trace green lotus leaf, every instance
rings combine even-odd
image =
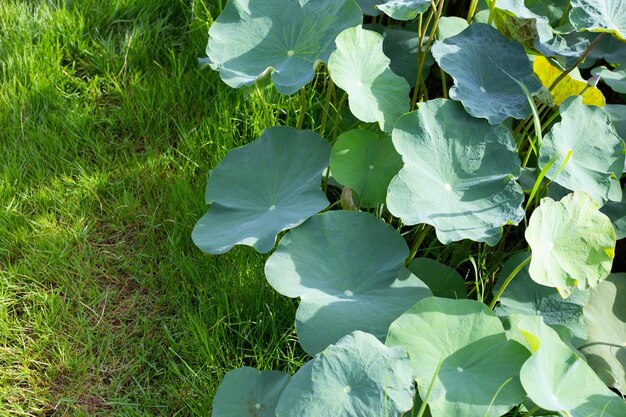
[[[382,13],[375,7],[385,1],[383,0],[356,0],[361,9],[363,14],[369,16],[377,16]]]
[[[336,41],[337,49],[332,53],[328,61],[328,66],[332,80],[341,88],[348,93],[350,111],[363,122],[378,122],[383,131],[390,132],[396,120],[400,115],[409,110],[409,94],[410,88],[406,80],[392,71],[389,66],[390,60],[383,52],[383,36],[373,31],[366,30],[360,26],[347,29],[338,35]]]
[[[626,274],[612,274],[604,281],[590,291],[591,295],[589,303],[584,307],[584,317],[588,330],[588,339],[580,351],[586,355],[589,364],[599,376],[608,386],[616,388],[622,393],[626,393],[626,302]]]
[[[530,399],[539,406],[545,409],[559,412],[562,416],[575,417],[621,417],[626,415],[626,403],[618,396],[608,389],[587,363],[561,340],[555,331],[543,323],[539,317],[526,316],[516,323],[520,331],[528,341],[533,354],[524,364],[520,373],[520,379]]]
[[[494,28],[485,24],[477,23],[471,25],[460,34],[435,43],[432,48],[433,55],[440,67],[454,78],[456,84],[450,90],[450,97],[461,101],[468,113],[475,117],[486,118],[491,125],[500,124],[508,117],[523,119],[530,115],[531,109],[525,94],[516,81],[523,83],[532,94],[541,88],[541,84],[534,75],[532,68],[524,49],[518,42],[509,40]]]
[[[626,193],[623,193],[623,201],[609,201],[599,210],[604,214],[610,219],[613,225],[616,235],[616,239],[618,240],[626,238]]]
[[[542,285],[556,288],[562,296],[567,296],[576,288],[583,289],[594,287],[606,278],[610,272],[614,255],[616,239],[613,227],[608,217],[600,212],[597,205],[590,196],[582,192],[574,192],[557,202],[547,197],[541,200],[540,206],[533,212],[525,233],[526,239],[532,249],[532,256],[529,269],[530,276],[536,282]]]
[[[389,0],[378,5],[377,8],[393,19],[400,20],[413,20],[420,14],[427,11],[431,4],[431,0]]]
[[[254,142],[230,151],[213,172],[208,181],[206,196],[207,203],[212,203],[208,211],[195,225],[192,235],[194,242],[201,250],[213,254],[224,253],[239,244],[251,246],[261,253],[269,252],[274,246],[277,234],[300,224],[312,215],[328,206],[328,201],[320,186],[322,173],[328,165],[331,146],[318,134],[308,131],[298,131],[290,127],[270,127]]]
[[[626,94],[626,67],[621,66],[613,70],[611,70],[604,66],[600,66],[592,70],[592,74],[595,76],[599,76],[601,80],[605,82],[612,90],[618,93]]]
[[[566,8],[568,6],[569,0],[526,0],[525,5],[533,12],[538,15],[547,17],[551,25],[554,27],[560,26],[560,21]]]
[[[607,113],[617,132],[620,137],[625,141],[626,135],[626,105],[614,104],[607,104],[604,108]],[[626,172],[626,169],[623,171]]]
[[[386,345],[391,346],[401,346],[408,350],[416,378],[420,395],[424,395],[435,377],[432,390],[427,400],[433,417],[472,416],[497,417],[505,413],[522,400],[525,396],[518,377],[521,366],[528,357],[530,353],[517,342],[507,340],[502,323],[487,306],[480,302],[472,300],[453,300],[445,298],[429,297],[417,303],[390,325]],[[436,377],[436,369],[441,365]]]
[[[570,297],[564,300],[555,289],[535,283],[530,277],[527,265],[518,273],[500,296],[497,314],[501,316],[515,314],[538,316],[542,317],[543,321],[550,326],[563,326],[569,330],[574,345],[579,346],[583,343],[587,336],[585,324],[583,317],[583,307],[589,299],[589,291],[574,290]],[[512,256],[504,265],[499,276],[498,283],[494,289],[494,293],[498,291],[504,281],[523,260],[530,256],[530,252],[521,252]]]
[[[442,16],[439,20],[437,30],[438,35],[437,40],[442,41],[446,39],[457,35],[464,31],[469,25],[466,19],[454,16]]]
[[[371,207],[377,203],[384,203],[389,183],[402,167],[402,159],[395,149],[390,136],[377,134],[369,131],[357,130],[351,130],[340,135],[332,149],[330,163],[331,170],[335,179],[344,186],[352,188],[364,200],[362,205]]]
[[[408,82],[411,87],[414,87],[417,79],[418,71],[418,54],[419,38],[416,32],[400,29],[394,29],[386,28],[382,33],[384,37],[383,46],[383,52],[392,61],[389,65],[392,71],[396,74],[401,76]],[[432,55],[429,51],[425,58],[422,73],[424,79],[429,73],[434,61]],[[423,46],[428,41],[423,40]]]
[[[446,265],[429,258],[422,257],[413,259],[407,268],[428,286],[435,296],[456,299],[467,298],[467,294],[464,281],[460,274],[454,269]]]
[[[243,367],[231,371],[226,374],[217,390],[213,404],[212,417],[275,417],[275,409],[281,394],[289,382],[289,374],[277,371],[260,371],[250,367]]]
[[[571,0],[571,9],[569,17],[572,24],[577,31],[604,32],[610,33],[620,39],[626,41],[626,3],[622,0]]]
[[[578,96],[567,99],[560,107],[561,121],[553,126],[551,130],[545,137],[540,152],[539,165],[542,170],[549,162],[554,161],[546,173],[546,177],[566,188],[575,191],[583,191],[590,195],[598,204],[602,205],[608,200],[611,187],[611,182],[620,177],[624,168],[625,158],[624,141],[620,138],[611,122],[608,114],[600,107],[583,105],[582,97]],[[598,138],[590,142],[589,137]]]
[[[547,17],[539,15],[534,12],[526,6],[524,0],[498,0],[496,4],[497,10],[495,14],[495,21],[498,28],[505,36],[516,40],[528,49],[534,48],[536,39],[540,43],[547,42],[553,37],[552,28]]]
[[[405,350],[401,348],[390,348],[384,345],[373,335],[356,330],[317,355],[294,375],[279,401],[276,411],[276,417],[290,417],[353,416],[366,417],[397,416],[412,408],[414,391],[410,361]]]
[[[425,284],[403,267],[409,251],[405,241],[392,226],[382,223],[369,213],[341,211],[330,211],[314,217],[284,236],[277,249],[267,261],[265,271],[268,282],[280,293],[291,298],[300,297],[301,301],[296,314],[296,330],[303,349],[310,354],[315,354],[354,330],[366,331],[383,340],[390,323],[417,301],[432,294]]]
[[[259,78],[270,72],[277,90],[283,94],[292,94],[312,80],[318,63],[327,61],[334,48],[334,41],[337,35],[346,28],[360,25],[363,15],[354,0],[313,0],[303,1],[281,0],[229,0],[222,12],[211,26],[209,32],[209,39],[206,51],[212,68],[220,71],[220,76],[225,83],[234,88],[252,84]]]
[[[517,224],[524,216],[521,206],[523,195],[521,188],[514,180],[520,175],[520,163],[511,134],[504,126],[493,126],[485,121],[469,116],[459,103],[451,100],[436,99],[419,104],[419,110],[407,114],[398,119],[392,137],[396,149],[403,157],[404,166],[389,185],[387,201],[390,212],[407,224],[427,223],[435,226],[438,239],[445,244],[456,240],[469,239],[494,245],[501,239],[503,224]]]

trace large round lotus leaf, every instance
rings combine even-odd
[[[560,106],[569,97],[579,95],[584,89],[585,91],[582,96],[583,100],[583,104],[587,104],[599,106],[604,106],[606,102],[605,98],[600,90],[596,87],[588,87],[585,82],[574,79],[571,75],[567,75],[551,92],[555,103]],[[533,70],[546,88],[549,88],[553,83],[563,72],[551,64],[547,58],[540,56],[536,56],[533,66]]]
[[[572,8],[569,15],[570,20],[576,31],[606,32],[610,33],[620,39],[626,41],[626,3],[622,0],[571,0],[571,6]]]
[[[323,416],[344,417],[368,417],[397,416],[412,408],[414,391],[411,366],[406,350],[399,348],[388,348],[373,336],[358,330],[344,337],[337,343],[326,348],[296,373],[281,397],[276,410],[276,417],[319,417]]]
[[[591,290],[590,302],[584,307],[584,317],[588,330],[588,338],[581,350],[587,358],[590,365],[608,386],[613,387],[626,394],[626,274],[612,274],[603,282]]]
[[[344,30],[336,39],[337,48],[330,56],[328,66],[331,77],[336,84],[348,93],[349,105],[350,110],[356,117],[365,122],[378,122],[383,131],[390,132],[396,120],[400,115],[409,110],[409,94],[410,88],[406,80],[392,71],[389,66],[390,60],[383,52],[383,36],[373,31],[366,30],[360,26]]]
[[[244,367],[228,372],[225,376],[217,390],[213,404],[212,417],[275,417],[275,409],[281,394],[289,382],[289,374],[277,371],[260,371],[250,367]]]
[[[604,66],[600,66],[592,70],[592,74],[595,76],[599,76],[601,80],[605,82],[612,90],[618,93],[626,94],[626,67],[622,66],[616,69],[611,70]]]
[[[460,274],[454,269],[446,265],[429,258],[422,257],[413,259],[407,268],[428,286],[435,296],[456,299],[467,298],[467,294],[464,281]]]
[[[209,177],[206,194],[206,202],[212,204],[208,211],[195,225],[192,235],[195,244],[204,251],[213,254],[224,253],[237,244],[252,246],[261,253],[269,252],[274,246],[277,234],[282,231],[297,226],[309,217],[327,206],[329,202],[320,187],[322,171],[329,165],[330,145],[318,134],[308,131],[298,131],[290,127],[272,127],[265,130],[261,137],[249,144],[230,151]]]
[[[520,373],[520,379],[530,399],[539,406],[545,409],[559,412],[562,416],[573,417],[621,417],[626,416],[626,403],[618,396],[607,388],[586,362],[569,348],[559,337],[555,331],[543,323],[540,318],[528,316],[516,321],[517,328],[527,340],[533,354],[524,364]]]
[[[450,97],[461,101],[469,114],[475,117],[486,118],[490,124],[500,124],[508,117],[523,119],[531,114],[531,109],[525,94],[516,81],[522,82],[532,94],[541,88],[541,84],[533,74],[532,68],[523,47],[518,42],[509,40],[492,27],[485,24],[477,23],[471,25],[460,34],[435,43],[432,48],[433,55],[440,67],[454,78],[456,84],[450,90]]]
[[[390,325],[386,344],[390,346],[402,346],[408,350],[416,378],[420,395],[424,396],[428,389],[440,364],[440,369],[434,381],[431,393],[427,400],[433,417],[468,416],[499,417],[521,401],[525,396],[518,377],[521,366],[530,354],[520,343],[508,340],[500,321],[485,304],[472,300],[453,300],[445,298],[429,297],[417,303]]]
[[[389,0],[378,5],[377,8],[382,11],[388,16],[397,20],[413,20],[420,14],[428,10],[431,4],[431,0]]]
[[[418,54],[419,40],[417,32],[400,29],[385,28],[382,34],[384,36],[383,47],[383,51],[386,56],[390,58],[391,62],[389,66],[394,73],[401,76],[408,82],[411,87],[414,87],[417,79],[418,71]],[[432,55],[429,50],[425,58],[421,76],[425,79],[434,63]],[[426,40],[423,40],[425,46]],[[424,45],[422,48],[424,53]]]
[[[362,212],[330,211],[312,218],[283,237],[277,249],[266,263],[265,272],[269,283],[280,293],[289,297],[301,297],[301,302],[296,313],[296,328],[300,343],[307,353],[315,354],[354,330],[364,330],[383,340],[386,334],[389,324],[417,301],[432,294],[426,285],[404,268],[404,262],[409,253],[406,243],[400,234],[391,226],[381,222],[370,214]]]
[[[553,126],[551,130],[545,137],[540,150],[539,165],[542,170],[549,162],[553,162],[546,173],[546,177],[566,188],[575,191],[583,191],[590,195],[598,204],[602,205],[608,200],[612,180],[620,177],[624,168],[625,158],[625,152],[624,143],[617,133],[607,113],[600,107],[583,105],[581,97],[572,97],[564,102],[560,109],[561,121]],[[590,137],[597,138],[591,142]]]
[[[363,15],[354,0],[312,0],[304,1],[282,0],[230,0],[225,6],[223,11],[210,27],[207,54],[212,68],[219,71],[223,81],[232,87],[238,88],[244,85],[251,85],[259,78],[271,71],[273,81],[278,91],[284,94],[292,94],[312,80],[314,76],[315,68],[319,62],[326,62],[334,47],[334,41],[337,35],[346,28],[360,25]]]
[[[392,135],[394,145],[403,158],[404,166],[392,180],[388,189],[387,202],[390,212],[402,219],[405,224],[427,223],[435,226],[438,239],[443,243],[465,239],[496,245],[502,234],[502,226],[510,223],[517,224],[524,216],[521,206],[523,195],[521,188],[514,180],[520,175],[520,163],[511,134],[504,126],[492,126],[485,121],[469,116],[459,103],[451,100],[436,99],[419,104],[419,110],[402,116],[397,122]]]
[[[557,202],[549,198],[542,199],[540,205],[532,214],[524,236],[532,249],[532,255],[529,271],[531,278],[537,283],[551,287],[556,287],[563,297],[569,295],[574,288],[584,289],[596,286],[610,274],[614,254],[616,239],[613,227],[608,217],[600,212],[597,205],[589,195],[576,191]]]
[[[369,131],[359,130],[351,130],[340,135],[332,149],[330,163],[331,170],[335,179],[343,185],[352,188],[364,201],[365,205],[370,206],[377,203],[384,203],[389,183],[402,167],[402,159],[395,149],[390,136],[377,134]]]
[[[545,323],[551,326],[564,326],[569,330],[574,344],[579,347],[588,336],[583,318],[583,307],[589,299],[589,291],[574,290],[570,297],[564,300],[555,289],[535,283],[530,277],[527,265],[514,278],[499,298],[499,305],[496,312],[499,316],[516,314],[541,316]],[[499,275],[498,282],[494,289],[494,293],[498,291],[504,281],[530,254],[529,252],[521,252],[512,256],[504,265]]]

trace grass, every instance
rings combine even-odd
[[[280,123],[295,125],[296,115],[268,110],[256,99],[226,87],[214,72],[198,69],[197,58],[203,54],[209,24],[222,5],[208,0],[5,0],[0,3],[0,187],[0,414],[10,416],[209,416],[212,397],[225,372],[243,365],[294,371],[304,360],[293,335],[294,302],[276,294],[266,283],[261,269],[265,258],[244,247],[217,258],[201,253],[190,240],[191,228],[206,209],[203,198],[207,172],[219,162],[228,150],[252,140],[266,127]],[[299,104],[297,96],[284,105],[293,108]]]

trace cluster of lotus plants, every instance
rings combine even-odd
[[[213,402],[213,417],[380,417],[389,416],[476,417],[560,415],[566,417],[626,417],[626,270],[623,247],[626,230],[625,155],[626,105],[620,104],[626,92],[626,1],[622,0],[470,0],[230,0],[210,27],[206,63],[230,86],[286,96],[295,94],[297,126],[269,126],[255,141],[229,152],[209,177],[206,193],[209,209],[192,230],[195,244],[209,254],[222,254],[236,245],[249,245],[262,254],[272,252],[265,265],[265,277],[277,293],[300,300],[294,324],[299,343],[311,359],[294,374],[243,367],[226,373]],[[311,93],[322,98],[307,106]]]

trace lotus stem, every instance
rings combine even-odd
[[[416,228],[416,237],[412,245],[410,253],[407,259],[407,264],[414,258],[421,245],[428,234],[433,227],[430,225],[424,224],[419,235]]]
[[[470,24],[476,12],[477,7],[478,3],[478,0],[472,0],[470,4],[470,6],[467,17],[467,22]]]
[[[432,27],[430,32],[428,41],[420,58],[419,57],[419,62],[417,80],[416,87],[415,87],[411,103],[411,110],[415,109],[416,104],[418,95],[422,85],[419,81],[422,80],[423,73],[423,69],[426,57],[434,40],[438,25],[440,19],[443,11],[443,6],[446,0],[439,0],[439,1],[436,13],[436,19]],[[431,8],[431,13],[426,23],[425,28],[426,29],[430,23],[433,15]],[[421,46],[421,41],[419,42],[418,57],[420,56]]]
[[[296,127],[296,129],[301,130],[304,122],[304,121],[306,110],[306,94],[304,86],[300,91],[300,112]]]
[[[509,275],[490,303],[489,307],[493,310],[498,300],[501,296],[510,283],[515,277],[526,265],[530,263],[532,256],[528,256],[525,260],[520,263]]]
[[[320,130],[320,133],[323,137],[324,135],[327,121],[329,113],[330,105],[331,98],[334,91],[334,83],[329,75],[327,86],[327,89],[325,101]]]
[[[562,15],[559,21],[557,26],[560,26],[564,24],[568,14],[569,10],[571,6],[571,0],[568,0],[565,7]]]

